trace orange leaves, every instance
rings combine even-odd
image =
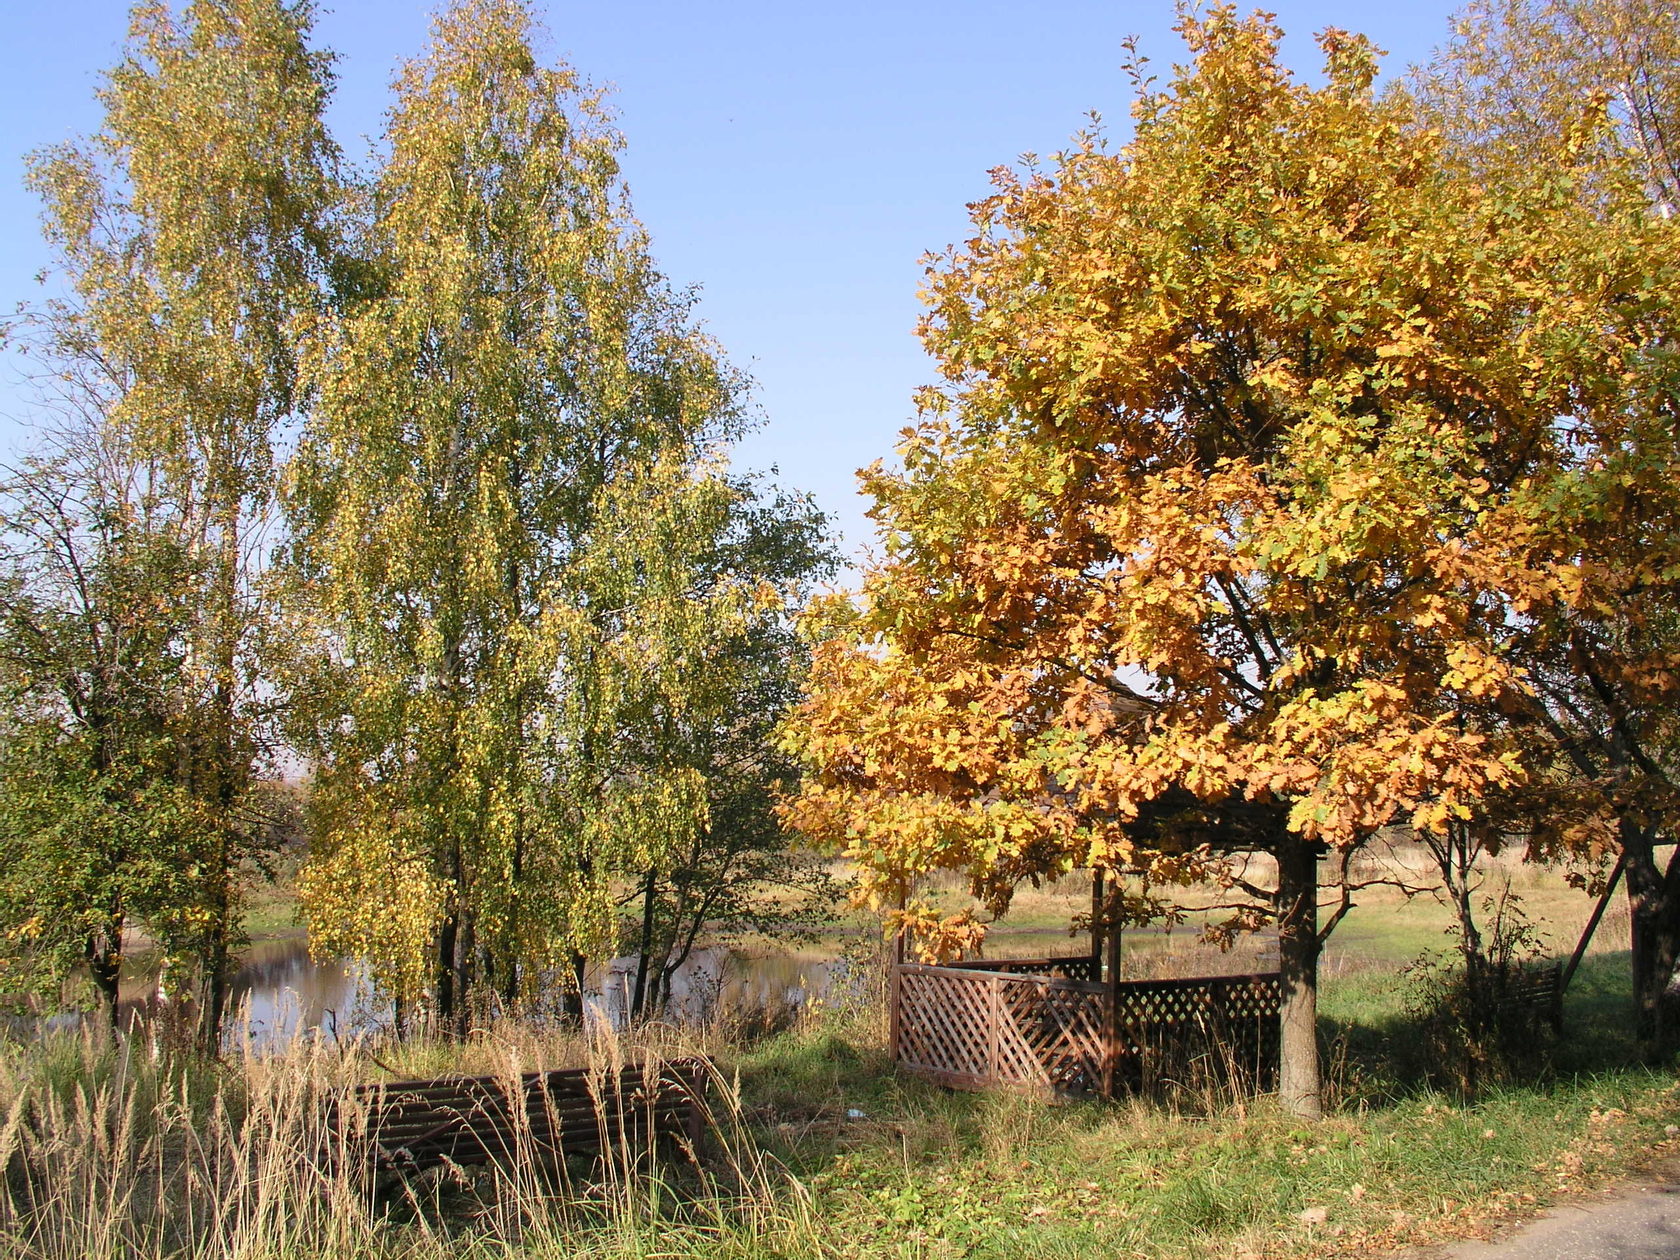
[[[1330,696],[1301,698],[1284,705],[1251,750],[1250,783],[1292,803],[1288,824],[1308,837],[1346,846],[1384,825],[1400,823],[1438,831],[1449,817],[1464,817],[1491,789],[1512,787],[1523,774],[1514,753],[1483,731],[1468,728],[1454,715],[1421,711],[1414,694],[1390,681],[1371,678]]]
[[[885,917],[888,932],[904,932],[910,953],[922,964],[936,964],[948,962],[978,951],[985,935],[985,926],[977,921],[971,912],[965,911],[943,917],[924,902],[917,901],[901,910],[892,911]]]
[[[1624,299],[1673,248],[1636,221],[1594,221],[1550,183],[1490,186],[1470,180],[1394,101],[1370,96],[1371,47],[1354,36],[1327,34],[1328,87],[1298,85],[1276,62],[1276,26],[1220,5],[1183,26],[1196,66],[1140,102],[1136,138],[1117,150],[1088,135],[1045,171],[1004,177],[976,213],[976,236],[929,267],[922,335],[945,377],[902,449],[903,471],[868,473],[887,554],[865,577],[865,611],[818,660],[811,697],[789,732],[811,775],[789,815],[818,808],[879,890],[904,889],[919,871],[954,868],[998,905],[1010,882],[1085,861],[1134,863],[1188,875],[1193,826],[1175,835],[1174,812],[1275,811],[1297,832],[1348,847],[1390,823],[1436,829],[1533,780],[1532,733],[1510,721],[1536,704],[1535,635],[1558,610],[1612,610],[1651,626],[1639,593],[1680,577],[1680,543],[1632,543],[1617,530],[1633,505],[1680,483],[1672,456],[1640,465],[1617,453],[1640,424],[1629,367],[1648,333],[1632,326]],[[1649,648],[1616,665],[1611,683],[1655,691],[1680,686],[1680,659]]]

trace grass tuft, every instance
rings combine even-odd
[[[1171,1099],[1053,1107],[1016,1094],[955,1094],[894,1074],[883,1047],[880,1011],[860,1002],[749,1028],[676,1029],[653,1024],[629,1036],[507,1026],[481,1031],[464,1043],[340,1044],[301,1038],[274,1055],[247,1048],[217,1066],[180,1059],[143,1040],[70,1033],[0,1049],[0,1254],[25,1260],[557,1260],[909,1257],[1283,1256],[1368,1253],[1466,1231],[1625,1174],[1649,1158],[1680,1154],[1680,1087],[1673,1074],[1629,1063],[1624,957],[1590,958],[1569,998],[1569,1037],[1552,1048],[1545,1070],[1462,1099],[1434,1088],[1413,1047],[1416,1031],[1391,971],[1348,969],[1327,984],[1324,1008],[1336,1106],[1322,1123],[1305,1127],[1267,1099],[1187,1092]],[[702,1164],[661,1149],[622,1148],[600,1163],[447,1171],[372,1186],[358,1169],[319,1156],[336,1140],[324,1127],[325,1100],[345,1083],[457,1072],[507,1075],[561,1066],[611,1067],[632,1056],[697,1053],[714,1056],[712,1135]]]

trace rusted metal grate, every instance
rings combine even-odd
[[[1275,1072],[1278,1032],[1279,986],[1276,974],[1130,982],[1111,985],[1069,975],[1091,959],[1012,960],[960,966],[899,965],[895,970],[894,1054],[901,1069],[962,1089],[1012,1085],[1062,1095],[1097,1093],[1210,1076],[1252,1084],[1265,1084]]]

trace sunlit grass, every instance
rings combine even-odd
[[[221,1067],[176,1063],[144,1043],[62,1035],[0,1053],[0,1153],[7,1171],[0,1199],[0,1253],[28,1260],[290,1260],[294,1257],[618,1257],[1111,1256],[1285,1255],[1418,1241],[1581,1188],[1675,1145],[1665,1128],[1680,1119],[1673,1075],[1624,1065],[1627,1040],[1614,1034],[1625,992],[1612,957],[1594,961],[1572,1003],[1576,1065],[1466,1101],[1435,1093],[1384,1048],[1406,1037],[1405,1003],[1369,969],[1327,987],[1325,1036],[1345,1053],[1333,1062],[1335,1112],[1321,1125],[1302,1127],[1267,1100],[1201,1095],[1055,1107],[1013,1094],[955,1094],[893,1074],[882,1043],[880,1010],[867,1004],[803,1013],[781,1032],[653,1027],[626,1039],[509,1026],[455,1044],[343,1045],[299,1041],[275,1056],[239,1055]],[[702,1168],[669,1150],[623,1151],[606,1163],[427,1175],[389,1182],[372,1195],[362,1170],[321,1158],[323,1100],[346,1081],[450,1071],[501,1074],[697,1051],[717,1057],[712,1136]]]
[[[1302,1126],[1266,1099],[1230,1097],[1211,1087],[1162,1099],[1052,1106],[1013,1094],[954,1094],[893,1073],[879,986],[768,1020],[685,1028],[654,1024],[623,1037],[571,1027],[500,1025],[459,1042],[297,1041],[272,1056],[245,1049],[216,1066],[175,1059],[142,1037],[120,1042],[92,1033],[0,1048],[0,1255],[28,1260],[391,1260],[820,1257],[1167,1257],[1368,1254],[1462,1232],[1600,1182],[1676,1148],[1680,1109],[1674,1074],[1631,1063],[1625,942],[1613,919],[1570,989],[1566,1037],[1543,1046],[1524,1070],[1467,1098],[1437,1092],[1417,1034],[1419,992],[1401,970],[1422,948],[1448,948],[1441,908],[1374,889],[1325,960],[1321,1012],[1333,1111],[1321,1125]],[[714,1058],[713,1135],[700,1166],[670,1149],[619,1151],[612,1161],[389,1178],[371,1193],[364,1169],[320,1158],[326,1098],[347,1082],[464,1072],[497,1075],[693,1052]],[[1263,935],[1219,956],[1183,927],[1170,935],[1131,934],[1125,947],[1128,975],[1255,969],[1268,963]],[[1516,871],[1531,917],[1550,926],[1559,953],[1572,944],[1588,900],[1549,872]],[[1076,879],[1035,894],[1037,911],[1066,918],[1089,896]],[[1077,952],[1082,942],[1046,931],[1024,934],[1010,952]]]

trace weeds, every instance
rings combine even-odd
[[[132,1257],[136,1260],[295,1257],[458,1256],[492,1245],[559,1254],[622,1254],[629,1238],[671,1230],[697,1239],[746,1230],[774,1235],[799,1219],[801,1199],[746,1134],[734,1080],[714,1080],[709,1158],[703,1167],[626,1131],[608,1159],[556,1169],[528,1159],[477,1171],[458,1169],[377,1186],[355,1157],[357,1134],[331,1128],[329,1101],[342,1086],[378,1071],[384,1057],[314,1039],[297,1041],[273,1055],[244,1054],[224,1066],[178,1061],[89,1033],[10,1050],[0,1061],[0,1163],[0,1251],[30,1260]],[[545,1039],[527,1030],[490,1031],[457,1051],[448,1070],[487,1070],[517,1087],[518,1075],[568,1057],[604,1072],[616,1070],[627,1053],[656,1054],[675,1047],[671,1030],[654,1029],[633,1048],[610,1037]],[[443,1068],[448,1055],[440,1046],[385,1048],[408,1069]],[[515,1132],[514,1145],[530,1150],[531,1134]]]
[[[1561,1067],[1546,1081],[1489,1086],[1470,1104],[1403,1070],[1401,1047],[1418,1033],[1398,1003],[1392,974],[1337,981],[1326,1007],[1343,1015],[1331,1061],[1340,1108],[1321,1124],[1302,1127],[1266,1099],[1184,1090],[1163,1098],[1056,1107],[1011,1094],[955,1094],[893,1075],[881,1044],[879,1011],[865,999],[779,1016],[753,1028],[641,1028],[633,1036],[497,1025],[460,1044],[298,1041],[273,1056],[245,1050],[220,1066],[175,1059],[159,1048],[87,1034],[0,1049],[0,1255],[28,1260],[559,1260],[925,1257],[1290,1255],[1326,1250],[1371,1252],[1448,1233],[1617,1174],[1648,1155],[1677,1150],[1680,1097],[1673,1076],[1620,1067],[1612,1029],[1627,996],[1607,988],[1618,959],[1585,967],[1570,1018],[1597,1057]],[[325,1101],[347,1083],[455,1072],[504,1075],[576,1065],[607,1072],[630,1057],[700,1053],[717,1058],[705,1160],[628,1138],[609,1160],[438,1172],[375,1183],[350,1159],[321,1157],[345,1139],[327,1126]]]

